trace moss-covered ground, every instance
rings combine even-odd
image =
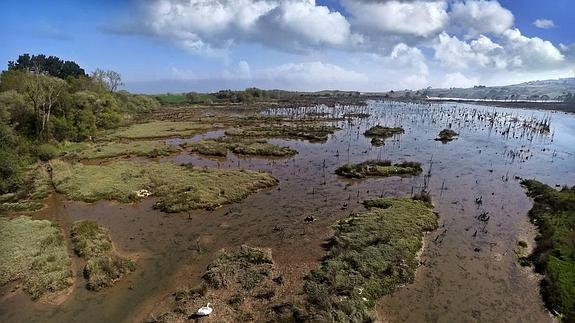
[[[226,131],[226,135],[247,138],[280,138],[306,140],[312,142],[325,142],[330,134],[336,132],[339,128],[331,126],[312,124],[291,124],[289,125],[265,125],[247,127],[240,129],[234,129]]]
[[[221,156],[226,156],[228,151],[232,151],[236,154],[242,155],[274,157],[286,157],[296,155],[297,151],[288,147],[284,147],[268,143],[264,140],[252,139],[240,139],[232,137],[225,137],[223,138],[203,140],[191,143],[188,145],[192,150],[202,155]]]
[[[356,164],[347,164],[338,168],[335,173],[339,175],[350,178],[362,178],[378,176],[383,177],[401,175],[416,175],[422,172],[421,164],[416,162],[406,162],[393,164],[389,161],[384,160],[380,161],[376,160],[371,160]]]
[[[211,263],[202,277],[202,284],[191,288],[183,288],[173,294],[169,310],[154,316],[151,321],[158,322],[178,322],[193,319],[197,309],[210,302],[215,309],[210,318],[215,321],[224,322],[269,321],[278,321],[273,319],[272,313],[268,312],[272,304],[277,301],[276,291],[280,285],[275,280],[276,276],[270,250],[243,246],[241,248],[232,250],[222,250]]]
[[[71,286],[71,262],[68,256],[66,246],[60,229],[49,221],[45,220],[34,220],[28,217],[20,217],[11,220],[0,216],[0,286],[12,281],[21,280],[25,291],[31,295],[34,300],[47,293],[59,291]]]
[[[536,270],[544,275],[542,283],[542,294],[549,308],[555,313],[559,313],[566,323],[575,321],[575,186],[570,188],[566,187],[560,190],[556,190],[544,184],[534,180],[526,180],[521,183],[527,188],[528,194],[534,201],[534,205],[529,214],[531,220],[538,228],[539,234],[536,239],[537,245],[529,259],[535,266]]]
[[[104,165],[86,165],[79,163],[69,163],[59,160],[51,161],[53,172],[53,182],[57,191],[67,195],[70,199],[92,202],[103,199],[129,202],[137,199],[136,192],[143,189],[150,191],[158,200],[156,206],[166,212],[178,212],[201,208],[212,209],[224,204],[240,201],[256,191],[277,185],[278,180],[266,173],[246,170],[220,169],[204,169],[176,165],[172,163],[160,163],[156,162],[140,163],[125,161],[120,161]]]
[[[81,257],[86,260],[86,265],[84,269],[84,274],[87,279],[87,287],[91,290],[98,290],[104,287],[108,287],[112,286],[126,274],[135,270],[135,264],[131,259],[118,255],[114,248],[108,231],[104,228],[98,225],[95,221],[89,220],[82,220],[74,223],[71,229],[71,233],[74,250]]]
[[[370,128],[366,131],[364,133],[365,136],[371,138],[371,143],[375,146],[380,146],[384,145],[385,139],[392,137],[395,135],[402,134],[404,133],[404,129],[400,127],[386,127],[377,125]]]
[[[94,144],[84,144],[82,149],[77,149],[69,150],[65,155],[65,157],[81,159],[95,159],[110,158],[120,156],[128,156],[130,155],[146,157],[155,157],[168,155],[178,151],[178,148],[167,144],[155,141],[133,141],[129,142],[105,142]]]
[[[437,138],[434,139],[437,141],[441,141],[442,143],[446,143],[451,141],[455,139],[458,135],[459,134],[450,129],[444,129],[442,130],[441,130]]]
[[[367,212],[353,215],[334,224],[335,232],[329,243],[328,253],[319,266],[307,276],[304,287],[307,303],[306,307],[312,321],[321,322],[367,322],[375,320],[374,306],[379,297],[392,292],[400,286],[413,281],[419,262],[416,255],[422,247],[422,237],[424,232],[436,229],[438,217],[430,204],[408,198],[395,198],[391,199],[382,199],[366,202],[371,208]]]

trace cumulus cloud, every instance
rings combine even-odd
[[[373,1],[351,0],[343,0],[342,2],[346,9],[353,17],[353,24],[368,33],[384,33],[401,34],[425,37],[440,32],[445,26],[448,20],[446,1],[411,1],[407,2],[399,1]]]
[[[555,27],[554,21],[553,20],[545,19],[536,19],[533,23],[534,26],[541,29],[550,29]]]
[[[471,67],[505,69],[542,70],[560,67],[565,62],[565,56],[550,42],[536,37],[530,38],[525,36],[517,29],[510,29],[503,32],[498,43],[483,35],[471,41],[460,40],[455,36],[451,36],[444,32],[439,35],[433,47],[435,51],[435,58],[441,62],[444,67],[455,70],[461,70]]]
[[[343,46],[351,36],[349,22],[338,12],[330,11],[326,6],[317,6],[315,0],[291,0],[287,1],[275,0],[150,0],[142,3],[143,16],[138,18],[143,21],[144,28],[143,32],[162,38],[166,38],[193,52],[206,55],[218,53],[218,49],[224,49],[236,42],[247,41],[260,42],[273,47],[295,51],[324,46]]]
[[[296,88],[300,89],[304,87],[311,87],[314,89],[326,89],[326,88],[342,86],[344,87],[352,85],[356,88],[360,85],[365,84],[368,80],[367,76],[361,73],[345,69],[336,65],[314,61],[316,62],[293,63],[289,63],[262,70],[258,72],[257,78],[269,81],[273,83],[278,83],[290,88]]]
[[[471,87],[478,84],[478,78],[469,78],[459,72],[455,72],[457,73],[452,73],[446,74],[442,83],[441,82],[441,87],[446,88],[464,88]]]
[[[480,34],[490,33],[501,34],[513,26],[514,21],[514,17],[511,11],[501,6],[498,1],[472,0],[465,0],[467,1],[454,3],[450,15],[452,24],[452,28],[457,29],[465,33],[467,37],[474,37]]]
[[[193,80],[216,80],[230,84],[242,84],[291,89],[360,88],[375,90],[425,87],[429,85],[446,87],[474,85],[494,75],[517,79],[531,75],[547,75],[572,70],[575,59],[575,45],[558,47],[543,39],[524,35],[514,25],[514,14],[495,0],[337,0],[346,11],[339,12],[311,0],[140,0],[141,15],[136,15],[128,31],[147,35],[169,41],[194,53],[207,56],[226,56],[222,70],[208,76],[199,76],[185,70],[172,70],[175,79],[184,80],[189,74]],[[264,55],[260,46],[280,51],[281,62],[293,62],[270,66],[250,59],[250,64],[231,54],[238,44],[242,44],[242,54]],[[552,20],[539,19],[533,23],[540,28],[550,28],[554,25]],[[338,57],[338,65],[329,63],[329,57]],[[259,44],[254,51],[250,52],[249,45]],[[350,63],[342,63],[346,54]],[[357,57],[368,58],[361,62]],[[241,61],[234,65],[228,62]]]

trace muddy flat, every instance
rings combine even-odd
[[[69,296],[60,306],[34,301],[12,283],[0,289],[0,322],[143,322],[170,309],[167,301],[175,291],[200,284],[207,267],[222,249],[231,249],[246,245],[272,250],[274,274],[283,277],[274,297],[296,303],[301,300],[305,276],[318,266],[326,254],[325,242],[333,235],[333,224],[353,213],[365,212],[362,201],[375,198],[411,196],[423,190],[429,192],[439,219],[438,229],[426,234],[419,268],[412,282],[377,300],[375,306],[378,322],[485,322],[547,322],[552,320],[539,293],[540,277],[529,267],[521,267],[514,251],[519,240],[533,246],[536,232],[526,215],[533,205],[520,184],[521,179],[534,178],[551,186],[575,185],[575,115],[545,110],[505,108],[459,103],[424,104],[387,101],[369,101],[367,105],[319,106],[300,108],[274,108],[245,112],[234,110],[203,111],[225,116],[281,116],[283,125],[296,122],[301,126],[297,132],[262,135],[267,143],[296,150],[297,154],[279,158],[235,154],[231,151],[224,157],[202,155],[181,147],[182,143],[226,136],[224,131],[238,128],[233,118],[220,123],[214,128],[181,125],[183,133],[169,136],[149,134],[144,138],[179,147],[169,154],[152,158],[142,156],[121,156],[132,163],[172,163],[200,168],[243,169],[271,174],[279,184],[252,191],[248,196],[206,209],[192,209],[184,212],[166,213],[156,207],[159,198],[154,196],[127,203],[103,199],[92,203],[72,200],[54,191],[40,211],[28,213],[32,218],[52,220],[68,233],[74,221],[89,219],[106,228],[118,252],[137,258],[136,269],[113,286],[96,292],[88,290],[82,276],[82,261],[72,251],[68,241],[75,279]],[[394,176],[351,179],[338,176],[335,170],[344,165],[361,163],[370,160],[388,160],[394,163],[418,162],[423,170],[414,176]],[[386,139],[384,145],[374,146],[364,132],[377,125],[384,127],[400,127],[405,130]],[[311,140],[300,124],[330,128],[325,141]],[[434,139],[442,129],[453,129],[459,136],[445,144]],[[113,161],[103,159],[84,163],[105,165]],[[356,118],[348,118],[344,115],[362,115]]]

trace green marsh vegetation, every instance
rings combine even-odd
[[[334,133],[340,128],[332,126],[312,124],[293,124],[288,125],[263,125],[247,127],[239,129],[226,130],[225,134],[230,137],[255,138],[279,138],[292,139],[307,140],[311,142],[323,142],[327,141],[329,135]]]
[[[362,178],[379,176],[382,177],[402,175],[416,175],[422,172],[421,164],[416,162],[405,162],[393,164],[389,161],[385,160],[371,160],[356,164],[347,164],[340,167],[334,172],[341,176],[351,178]]]
[[[89,202],[94,202],[102,199],[113,200],[127,203],[138,199],[136,192],[143,189],[150,191],[158,200],[156,207],[165,212],[179,212],[202,208],[213,209],[228,203],[240,201],[256,191],[277,185],[278,180],[266,173],[246,170],[234,170],[208,169],[180,166],[170,163],[160,163],[154,162],[140,163],[125,161],[120,161],[104,165],[86,165],[79,163],[69,163],[59,160],[52,160],[51,164],[53,171],[53,182],[56,190],[72,199]]]
[[[102,142],[93,144],[89,143],[77,144],[69,148],[64,154],[66,158],[83,159],[99,159],[116,157],[121,156],[125,156],[156,157],[169,155],[180,150],[178,148],[158,141],[144,141],[114,142]]]
[[[42,164],[34,164],[36,165],[29,166],[24,179],[17,192],[5,194],[0,197],[0,210],[9,211],[32,211],[40,209],[43,207],[43,200],[48,197],[51,189],[51,181],[45,166]]]
[[[377,125],[370,128],[364,132],[364,136],[371,138],[371,143],[375,146],[380,146],[384,145],[386,139],[394,136],[395,135],[402,134],[405,132],[403,128],[399,127],[386,127]]]
[[[538,227],[539,234],[536,240],[537,245],[529,258],[534,265],[536,270],[544,275],[542,283],[542,293],[547,306],[553,311],[559,314],[566,322],[575,321],[575,187],[567,187],[557,190],[535,180],[526,180],[521,183],[527,190],[527,194],[533,198],[534,204],[529,213],[530,220]]]
[[[236,154],[243,155],[277,157],[287,157],[296,155],[297,151],[288,147],[284,147],[268,143],[264,140],[260,139],[243,139],[236,137],[225,137],[223,138],[203,140],[187,144],[186,147],[191,147],[192,151],[196,152],[203,155],[220,156],[226,156],[228,151],[231,151]]]
[[[438,215],[434,212],[432,204],[408,198],[383,198],[363,202],[369,210],[363,213],[352,215],[348,218],[338,221],[334,226],[335,233],[329,242],[328,252],[318,268],[312,271],[306,278],[304,288],[308,312],[313,321],[330,322],[366,322],[375,320],[374,308],[377,299],[394,291],[400,286],[413,281],[419,262],[417,255],[422,246],[423,233],[437,228]]]
[[[268,305],[277,297],[276,292],[279,286],[274,280],[276,276],[273,260],[269,249],[261,249],[244,245],[239,248],[230,250],[221,250],[216,257],[208,266],[202,277],[202,283],[192,288],[184,288],[174,293],[170,303],[171,310],[153,317],[152,322],[170,322],[188,319],[194,315],[199,307],[204,306],[209,302],[217,306],[215,313],[220,321],[242,321],[251,320],[260,321],[270,318]]]
[[[95,221],[89,220],[83,220],[75,222],[72,226],[71,231],[72,242],[75,252],[86,261],[84,273],[87,279],[87,288],[91,290],[98,290],[104,287],[109,287],[113,285],[126,274],[135,270],[136,268],[134,261],[128,258],[118,255],[114,248],[108,231],[104,228],[98,225]]]
[[[106,137],[106,139],[150,139],[157,138],[180,137],[191,136],[213,128],[211,124],[192,122],[162,121],[151,121],[151,122],[135,124],[129,126],[125,128],[119,129]]]
[[[65,289],[71,285],[71,262],[68,256],[66,245],[59,227],[47,220],[34,220],[28,217],[22,217],[11,219],[0,217],[0,286],[12,281],[21,280],[23,284],[23,288],[33,299],[37,299],[46,293],[55,292]]]
[[[451,129],[444,129],[442,130],[441,130],[438,136],[435,140],[437,141],[441,141],[442,143],[446,143],[451,141],[455,139],[458,135],[459,134]]]

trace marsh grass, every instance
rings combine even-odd
[[[35,300],[46,293],[59,291],[71,286],[71,262],[68,256],[65,243],[60,230],[56,225],[46,220],[33,220],[28,217],[21,217],[10,220],[0,217],[0,286],[12,281],[22,279],[24,290]]]
[[[154,317],[153,322],[164,322],[185,321],[194,315],[200,306],[205,306],[207,302],[211,302],[214,306],[218,321],[234,322],[251,321],[266,321],[272,318],[269,312],[270,306],[275,300],[276,293],[279,285],[272,281],[276,274],[273,260],[271,254],[271,250],[256,248],[244,245],[239,248],[221,250],[209,265],[202,277],[202,283],[191,288],[183,288],[173,294],[173,301],[170,311]]]
[[[422,237],[424,232],[436,229],[438,217],[430,204],[408,198],[387,198],[363,202],[372,209],[364,213],[353,215],[336,223],[333,228],[335,232],[329,243],[328,252],[318,268],[312,271],[306,278],[304,288],[309,311],[313,316],[313,321],[340,322],[360,322],[373,321],[375,314],[373,310],[377,299],[392,292],[400,286],[413,281],[418,264],[417,253],[422,247]]]
[[[441,130],[437,138],[434,139],[437,141],[441,141],[442,143],[446,143],[451,141],[455,139],[458,135],[459,134],[450,129],[444,129],[442,130]]]
[[[110,139],[120,138],[129,139],[146,139],[159,138],[183,136],[191,136],[203,132],[212,128],[213,126],[209,124],[193,122],[181,122],[159,121],[154,121],[146,123],[135,124],[112,133],[105,138]]]
[[[203,155],[216,156],[227,156],[228,151],[241,155],[259,156],[274,157],[285,157],[297,155],[297,151],[293,149],[268,143],[264,140],[258,139],[242,139],[235,137],[225,137],[223,138],[203,140],[191,143],[187,145],[195,152]]]
[[[370,128],[363,133],[367,137],[376,137],[383,138],[383,139],[391,137],[398,134],[402,134],[405,132],[403,128],[399,127],[386,127],[378,125],[377,125]]]
[[[281,138],[305,140],[312,142],[323,142],[327,141],[329,135],[335,133],[339,128],[331,126],[310,124],[292,124],[288,125],[264,125],[248,127],[241,129],[226,130],[225,134],[231,137],[256,138]]]
[[[24,211],[34,211],[40,209],[44,206],[43,200],[49,196],[51,183],[49,175],[43,164],[35,164],[28,172],[24,184],[19,191],[14,194],[10,194],[4,198],[2,202],[0,202],[0,210],[5,211],[21,212]]]
[[[98,225],[95,221],[89,220],[76,221],[72,226],[71,233],[73,246],[76,253],[81,257],[86,260],[86,265],[84,269],[84,273],[88,281],[87,286],[89,290],[98,290],[104,287],[109,287],[113,285],[126,274],[135,270],[135,264],[131,259],[124,257],[118,255],[114,248],[108,231],[104,228]]]
[[[66,152],[65,157],[71,158],[84,159],[88,160],[93,159],[109,158],[121,156],[130,156],[130,155],[153,158],[154,157],[169,155],[180,150],[176,147],[155,141],[134,141],[130,142],[105,142],[94,144],[85,144],[83,149],[77,149]]]
[[[376,160],[371,160],[356,164],[347,164],[340,167],[335,171],[338,175],[350,178],[363,178],[377,176],[383,177],[399,175],[416,175],[422,172],[421,164],[416,162],[405,162],[393,164],[389,161],[383,160],[380,161]]]
[[[266,173],[246,170],[222,169],[203,169],[176,165],[171,163],[160,163],[156,162],[140,163],[125,161],[120,161],[104,165],[86,165],[79,163],[73,164],[54,159],[51,163],[53,170],[53,182],[57,191],[66,195],[71,199],[89,202],[93,202],[103,199],[120,201],[126,203],[137,200],[136,191],[143,189],[149,190],[158,200],[156,207],[166,212],[178,212],[201,208],[212,209],[227,203],[241,201],[251,194],[259,190],[277,185],[278,180]]]
[[[575,321],[575,186],[570,188],[566,187],[560,190],[556,190],[544,184],[534,180],[526,180],[521,183],[527,190],[528,195],[534,199],[534,205],[529,214],[531,220],[538,228],[539,234],[536,240],[537,244],[533,252],[529,257],[537,271],[545,275],[542,284],[542,293],[547,306],[564,317],[565,322]]]

